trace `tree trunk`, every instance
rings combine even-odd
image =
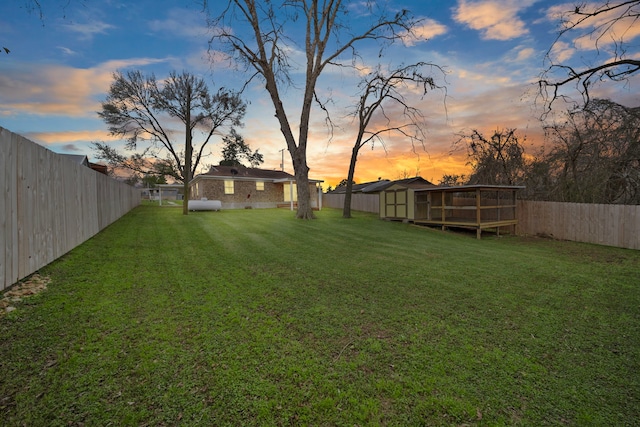
[[[315,219],[311,204],[311,197],[309,189],[309,180],[308,175],[309,169],[306,160],[306,143],[310,106],[310,99],[303,109],[300,128],[300,137],[299,144],[296,143],[281,100],[280,100],[274,76],[269,74],[266,78],[267,82],[266,86],[275,108],[276,116],[280,124],[281,131],[287,143],[287,147],[292,159],[297,188],[297,211],[296,218],[303,219]]]
[[[191,119],[191,105],[190,92],[187,96],[187,104],[185,126],[185,152],[184,171],[183,175],[184,177],[183,215],[188,215],[189,210],[188,205],[190,194],[189,183],[191,179],[192,151],[193,151],[192,142]]]
[[[304,154],[300,155],[299,152],[303,151],[298,148],[291,154],[294,170],[294,175],[296,179],[297,195],[297,209],[296,218],[303,219],[315,219],[311,204],[311,196],[309,188],[309,182],[308,173],[309,169],[306,163],[306,159]]]
[[[294,169],[294,173],[296,178],[297,192],[297,211],[296,218],[303,219],[316,219],[311,205],[311,196],[309,188],[309,182],[308,173],[309,169],[306,163],[306,156],[303,149],[302,151],[299,147],[292,155]]]
[[[352,149],[352,154],[348,173],[345,193],[345,197],[343,209],[343,218],[351,218],[351,206],[352,194],[353,180],[355,173],[355,169],[357,160],[357,156],[359,151],[359,145],[357,142]]]

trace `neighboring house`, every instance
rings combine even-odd
[[[100,174],[108,175],[108,167],[105,165],[93,163],[89,162],[89,167],[97,172],[102,173]]]
[[[352,185],[352,194],[363,193],[375,193],[380,191],[380,188],[386,187],[391,181],[385,179],[376,181]],[[330,194],[346,194],[346,186],[340,186],[327,193]]]
[[[105,175],[108,175],[108,171],[107,166],[99,164],[89,162],[86,155],[62,154],[58,154],[78,164],[85,166]]]
[[[64,154],[63,154],[59,154],[62,156],[67,159],[72,161],[77,164],[79,164],[86,167],[90,167],[89,160],[88,162],[88,157],[85,155]]]
[[[158,184],[153,188],[141,188],[141,195],[143,199],[156,200],[158,201],[161,206],[164,199],[166,201],[183,200],[183,184],[173,182],[173,184]]]
[[[198,175],[190,181],[190,198],[194,200],[220,200],[223,209],[261,208],[272,208],[286,206],[296,206],[297,196],[296,180],[294,176],[283,171],[252,168],[241,166],[214,166],[206,173]],[[312,209],[321,209],[322,195],[320,185],[323,181],[309,179]]]

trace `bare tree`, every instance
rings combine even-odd
[[[570,9],[560,14],[560,31],[545,57],[546,67],[539,80],[540,93],[549,112],[554,101],[560,98],[568,100],[568,96],[562,95],[561,88],[572,85],[581,95],[585,105],[589,103],[591,88],[597,83],[603,81],[625,82],[640,71],[640,60],[628,53],[628,42],[638,34],[634,29],[639,25],[640,13],[640,0],[618,1],[607,0],[599,3],[578,3]],[[576,39],[572,42],[574,46],[580,43],[595,42],[595,56],[588,65],[577,68],[569,65],[567,61],[558,61],[554,58],[556,49],[566,45],[566,39],[574,35]]]
[[[549,193],[552,200],[583,203],[607,203],[640,204],[640,107],[629,108],[607,100],[594,99],[584,110],[568,112],[564,121],[550,125],[546,128],[548,140],[552,147],[545,159],[549,169],[551,187]]]
[[[440,67],[431,63],[419,62],[408,66],[403,66],[384,72],[379,65],[376,70],[365,76],[360,84],[361,94],[355,109],[353,116],[357,119],[358,131],[352,150],[346,186],[345,199],[343,209],[343,218],[351,218],[351,201],[353,181],[358,155],[361,148],[368,144],[373,144],[377,141],[384,147],[383,135],[397,134],[407,139],[414,151],[416,144],[423,144],[425,140],[425,133],[426,123],[421,110],[411,105],[406,93],[412,85],[419,88],[421,95],[425,95],[428,91],[441,87],[436,84],[432,71],[436,70],[444,76],[444,70]],[[396,114],[388,114],[388,109],[401,109],[400,120]]]
[[[125,74],[116,72],[107,97],[98,115],[109,125],[111,135],[128,138],[126,149],[136,152],[139,142],[147,146],[142,153],[138,152],[127,158],[106,144],[94,143],[99,158],[107,160],[112,164],[142,172],[152,164],[152,173],[170,175],[184,182],[184,198],[183,213],[188,215],[189,182],[197,168],[207,145],[215,134],[230,126],[240,126],[247,107],[237,94],[222,88],[212,95],[204,80],[186,72],[179,74],[172,72],[169,78],[159,84],[154,75],[144,77],[140,71],[130,71]],[[172,136],[175,131],[170,128],[171,121],[175,119],[183,125],[184,145],[182,149]],[[194,134],[195,130],[202,130],[202,142],[194,146]]]
[[[468,184],[511,185],[522,185],[526,172],[526,163],[524,155],[524,148],[517,134],[515,129],[504,129],[494,131],[490,138],[486,138],[479,130],[473,130],[468,134],[461,134],[459,140],[454,145],[465,144],[469,162],[473,170],[468,180]]]
[[[297,217],[307,219],[314,218],[310,200],[307,157],[307,150],[311,112],[314,99],[324,109],[316,92],[316,86],[323,71],[330,65],[344,66],[343,57],[355,59],[358,55],[356,45],[365,40],[380,40],[382,46],[408,34],[415,24],[405,9],[392,16],[387,16],[384,11],[377,13],[377,2],[370,0],[361,1],[358,6],[375,16],[367,30],[353,34],[349,20],[353,13],[347,0],[293,0],[271,1],[247,0],[227,0],[222,12],[208,23],[213,32],[211,43],[219,42],[228,48],[231,57],[245,64],[247,70],[252,70],[252,76],[261,78],[272,101],[277,119],[291,156],[297,183],[298,201]],[[301,50],[305,56],[304,73],[304,85],[299,112],[299,130],[296,136],[283,101],[283,92],[294,87],[292,73],[297,70],[293,55]],[[250,30],[234,31],[238,25],[248,25]],[[300,41],[301,49],[296,48],[296,41]],[[208,7],[208,1],[204,0],[204,7]]]

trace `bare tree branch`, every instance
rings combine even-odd
[[[584,105],[588,105],[590,100],[590,92],[594,85],[604,81],[625,82],[640,71],[640,60],[627,56],[627,37],[630,31],[637,26],[640,19],[640,0],[632,0],[615,2],[607,0],[598,4],[580,3],[560,15],[560,29],[556,38],[545,55],[546,67],[538,80],[539,92],[545,106],[544,117],[551,111],[553,103],[558,99],[570,100],[568,96],[561,93],[561,89],[572,84],[581,97]],[[611,58],[603,57],[599,64],[577,68],[570,65],[557,62],[553,57],[554,51],[567,38],[575,34],[576,38],[571,42],[574,46],[580,41],[593,40],[597,59],[607,45],[613,45],[609,51]]]

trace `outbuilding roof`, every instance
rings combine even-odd
[[[443,191],[447,192],[470,191],[479,189],[482,190],[516,190],[525,189],[525,186],[509,185],[501,185],[479,184],[468,184],[470,185],[450,186],[436,186],[428,188],[421,188],[415,191]]]
[[[383,191],[392,186],[397,185],[408,188],[415,189],[422,189],[426,188],[437,187],[429,181],[421,177],[414,177],[412,178],[407,178],[389,182],[383,187],[378,189],[377,191]]]
[[[375,192],[379,191],[378,188],[384,186],[391,181],[385,179],[384,180],[355,184],[352,185],[352,193],[365,192]],[[344,194],[346,191],[346,186],[338,186],[333,190],[329,193],[336,194]]]

